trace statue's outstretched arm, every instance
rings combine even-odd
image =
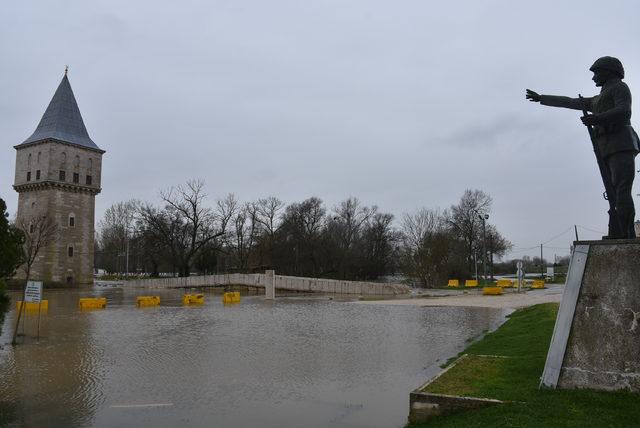
[[[593,98],[572,98],[563,96],[543,95],[529,89],[526,89],[526,99],[533,102],[539,102],[543,105],[557,107],[569,108],[571,109],[592,111],[592,102]]]
[[[540,102],[542,105],[556,107],[567,108],[577,110],[582,110],[593,111],[592,104],[593,97],[585,98],[572,98],[563,96],[545,95],[540,95]]]

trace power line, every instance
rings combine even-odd
[[[600,234],[606,235],[606,233],[602,231],[591,229],[587,227],[580,225],[576,225],[582,229],[592,232]]]
[[[542,244],[529,247],[515,247],[508,253],[512,255],[515,254],[522,253],[536,249],[542,248],[555,249],[566,250],[570,247],[559,247],[547,246],[547,244],[566,234],[572,230],[574,226],[570,226],[564,230],[560,233],[543,242]]]
[[[528,247],[514,247],[513,246],[512,251],[521,250],[529,250],[533,249],[538,248],[537,244],[536,246]]]
[[[542,245],[544,245],[562,236],[568,232],[572,229],[572,226],[569,226],[568,228],[559,234],[542,243]]]

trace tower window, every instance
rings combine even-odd
[[[34,233],[35,228],[33,224],[30,224],[29,227],[29,233]]]
[[[92,183],[92,177],[91,175],[87,175],[86,178],[86,183],[87,185],[91,185]]]
[[[69,218],[69,226],[71,227],[75,227],[75,217],[72,215],[70,215]]]
[[[40,170],[36,170],[36,180],[40,180],[40,176],[41,174]]]
[[[79,173],[73,173],[73,183],[79,183]]]
[[[60,170],[59,173],[59,180],[62,181],[66,181],[66,172],[64,170]]]
[[[68,257],[73,257],[74,251],[74,249],[72,245],[71,245],[69,246],[68,247]]]
[[[27,173],[27,177],[26,179],[27,181],[31,181],[31,173],[29,170]]]
[[[42,152],[38,152],[37,155],[37,161],[38,165],[40,163],[41,153]]]

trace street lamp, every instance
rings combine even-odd
[[[489,214],[484,214],[478,213],[478,218],[482,221],[483,233],[483,253],[482,257],[483,263],[483,280],[486,282],[487,271],[486,266],[486,222],[489,218]]]

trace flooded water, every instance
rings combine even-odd
[[[223,306],[219,295],[207,294],[204,306],[182,307],[180,290],[159,291],[162,306],[136,309],[135,297],[146,292],[103,287],[90,291],[67,290],[45,291],[50,310],[41,316],[39,341],[35,341],[37,314],[28,316],[22,345],[10,346],[15,310],[6,315],[0,339],[0,423],[19,426],[146,426],[163,427],[186,426],[246,427],[398,427],[406,424],[409,392],[438,371],[438,365],[464,348],[467,341],[502,323],[506,312],[493,309],[364,305],[314,296],[281,298],[271,302],[260,296],[243,296],[240,304]],[[91,295],[108,297],[107,309],[82,312],[77,308],[78,298]]]

